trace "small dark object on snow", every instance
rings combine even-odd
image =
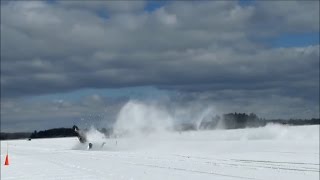
[[[91,144],[93,143],[89,143],[89,144],[88,148],[91,149],[93,145]]]

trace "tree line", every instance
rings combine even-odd
[[[306,119],[291,119],[287,120],[281,119],[272,119],[268,120],[260,118],[255,114],[253,113],[248,114],[244,113],[240,113],[234,112],[236,113],[232,113],[224,114],[222,117],[218,116],[212,117],[209,121],[207,120],[201,122],[199,129],[213,129],[217,127],[220,124],[223,128],[228,129],[237,129],[251,127],[261,127],[271,123],[273,124],[290,125],[294,126],[295,125],[316,125],[320,124],[320,119],[318,118]]]
[[[223,114],[222,116],[208,116],[202,119],[202,120],[199,124],[191,123],[186,123],[180,124],[175,126],[175,130],[179,131],[198,130],[206,130],[215,129],[221,127],[225,129],[237,129],[251,127],[261,127],[266,125],[269,123],[288,125],[316,125],[320,124],[320,118],[304,119],[291,119],[287,120],[279,119],[274,119],[268,120],[259,118],[256,114],[252,113],[248,114],[244,113],[238,113],[236,112],[234,113]],[[78,134],[71,128],[55,128],[41,131],[34,131],[33,133],[25,132],[12,133],[8,133],[0,132],[0,140],[13,139],[29,139],[29,140],[37,138],[47,138],[70,137],[74,137]],[[113,128],[103,128],[98,130],[108,137],[113,133]],[[84,131],[88,131],[85,128]]]
[[[44,138],[61,137],[72,137],[77,136],[76,132],[71,128],[54,128],[56,129],[52,129],[36,132],[38,131],[34,131],[30,136],[31,139],[38,138]]]

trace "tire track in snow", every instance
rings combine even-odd
[[[286,163],[290,164],[290,162],[281,162],[277,164],[277,162],[275,161],[262,161],[235,159],[217,159],[201,157],[190,156],[178,155],[173,155],[184,158],[185,159],[175,159],[175,161],[192,161],[192,163],[197,163],[210,164],[216,166],[226,166],[238,168],[259,169],[263,169],[280,170],[296,172],[306,172],[319,173],[319,168],[300,166],[295,166],[285,165]],[[99,156],[107,157],[112,158],[110,157],[115,157],[123,159],[129,159],[127,158],[136,159],[147,159],[159,161],[166,161],[172,163],[172,157],[170,160],[170,157],[162,158],[144,155],[140,157],[140,154],[128,154],[124,155],[114,154],[102,154]],[[291,164],[296,165],[308,165],[315,166],[319,164],[312,163],[294,162]],[[199,159],[205,161],[194,161],[194,159]],[[84,152],[80,153],[79,151],[80,154],[87,154]]]
[[[97,170],[85,167],[83,167],[79,165],[74,164],[66,162],[67,161],[63,160],[68,158],[63,158],[59,157],[58,159],[54,160],[47,160],[50,162],[59,166],[62,166],[68,168],[74,169],[75,171],[79,171],[84,174],[87,174],[82,172],[84,172],[84,171],[89,173],[91,176],[87,179],[92,179],[94,176],[94,179],[104,179],[100,177],[103,177],[107,175],[104,172]],[[78,177],[82,177],[82,175],[80,176],[76,176]]]
[[[296,162],[285,162],[273,161],[257,160],[253,160],[237,159],[229,159],[231,160],[245,162],[251,162],[264,163],[268,163],[283,164],[297,164],[301,165],[299,164],[306,165],[314,165],[319,166],[320,164],[312,163]]]
[[[278,170],[298,171],[309,172],[314,172],[319,173],[319,168],[308,167],[300,166],[290,166],[282,165],[282,163],[286,164],[284,163],[286,162],[280,162],[278,165],[276,161],[258,161],[252,160],[230,159],[217,159],[200,157],[188,156],[178,155],[174,155],[177,156],[182,157],[188,159],[196,159],[207,160],[205,161],[198,161],[196,162],[210,163],[208,164],[219,165],[224,165],[238,167],[245,167],[249,168],[252,167],[253,169],[264,168]],[[296,164],[295,162],[291,164],[302,165],[310,165],[319,167],[319,164],[309,163],[301,163],[297,162]],[[237,162],[238,163],[233,163],[233,162]]]
[[[166,166],[162,166],[150,164],[144,164],[129,162],[126,163],[138,166],[142,166],[154,168],[168,169],[171,170],[182,171],[191,173],[195,173],[204,174],[220,176],[233,178],[242,179],[261,180],[259,179],[250,177],[238,176],[234,175],[230,175],[219,173],[203,171],[189,169],[173,167]]]
[[[191,173],[203,174],[220,176],[239,179],[258,180],[261,180],[256,178],[251,177],[247,177],[234,175],[230,175],[211,171],[203,171],[191,169],[182,168],[169,166],[157,165],[158,162],[159,164],[159,160],[171,163],[171,164],[176,162],[172,162],[172,158],[171,160],[168,160],[172,157],[168,156],[164,158],[158,158],[150,156],[146,156],[141,154],[133,154],[127,155],[129,154],[124,155],[116,154],[99,154],[99,157],[103,157],[114,158],[124,159],[118,162],[120,163],[132,165],[143,166],[147,167],[165,169],[179,171],[183,171]],[[153,164],[140,163],[129,161],[127,160],[129,159],[135,159],[140,161],[141,159],[158,160],[153,162]],[[90,159],[96,160],[100,159],[95,157],[90,157]],[[85,152],[81,152],[78,154],[86,154]],[[180,160],[174,160],[177,161],[182,161]]]

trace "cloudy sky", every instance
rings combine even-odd
[[[79,124],[88,125],[92,124],[107,125],[115,119],[117,113],[124,104],[131,99],[138,99],[142,101],[150,99],[162,101],[166,99],[166,103],[188,104],[191,109],[193,103],[214,106],[218,112],[253,112],[264,118],[306,118],[319,117],[319,1],[186,1],[84,1],[50,1],[1,1],[1,131],[30,131]]]

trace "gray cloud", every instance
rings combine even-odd
[[[274,1],[270,2],[262,1],[256,4],[258,7],[255,14],[256,16],[252,17],[256,25],[260,26],[261,30],[266,29],[270,32],[276,33],[283,32],[315,32],[319,31],[319,1]]]
[[[107,10],[107,13],[134,13],[143,10],[146,3],[145,1],[98,1],[92,0],[94,1],[83,1],[85,2],[77,1],[61,1],[57,2],[59,6],[63,6],[64,8],[71,9],[78,9],[87,10],[91,11],[96,12],[100,10]]]
[[[231,103],[226,92],[236,93],[231,99],[244,97],[240,102],[253,109],[255,99],[260,102],[260,106],[270,107],[274,104],[281,104],[284,115],[289,112],[290,102],[301,101],[299,105],[307,107],[315,114],[314,107],[319,107],[319,45],[296,48],[273,48],[259,39],[275,37],[285,33],[319,33],[319,1],[302,2],[298,1],[289,1],[271,2],[259,1],[249,6],[241,6],[235,1],[217,1],[187,2],[181,1],[171,2],[152,12],[143,11],[146,3],[142,1],[127,2],[99,1],[81,3],[74,1],[60,1],[53,3],[38,1],[27,2],[15,1],[1,4],[1,93],[3,105],[14,99],[43,94],[60,93],[89,88],[114,88],[151,85],[160,88],[191,94],[211,94],[210,98],[219,93],[226,101],[219,104],[226,107]],[[260,96],[270,97],[268,101]],[[9,108],[2,111],[10,113]],[[76,112],[86,111],[84,108]],[[106,16],[100,14],[105,11]]]
[[[4,100],[1,101],[1,121],[2,125],[1,130],[8,131],[13,131],[17,129],[24,131],[31,131],[45,127],[48,128],[71,126],[77,124],[80,126],[87,127],[93,125],[102,125],[106,127],[114,122],[118,111],[127,100],[126,98],[109,98],[94,94],[92,95],[83,97],[79,100],[73,100],[73,101],[64,99],[40,100],[36,101],[16,99]]]

